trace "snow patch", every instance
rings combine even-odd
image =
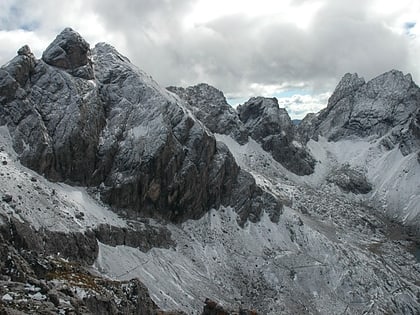
[[[13,298],[10,294],[6,293],[6,294],[2,296],[2,300],[5,301],[10,302],[8,301],[13,301]]]

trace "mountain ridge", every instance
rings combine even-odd
[[[0,116],[1,196],[0,221],[1,251],[13,253],[13,264],[5,254],[0,261],[2,283],[11,293],[3,292],[0,307],[14,309],[26,297],[25,286],[32,280],[41,291],[40,302],[31,302],[24,307],[42,307],[54,313],[65,309],[94,314],[125,312],[143,314],[175,309],[192,314],[200,314],[206,297],[229,309],[256,308],[261,314],[360,313],[367,312],[416,314],[419,310],[418,263],[411,252],[419,242],[420,212],[419,161],[420,112],[419,90],[409,76],[393,70],[367,83],[356,75],[345,75],[330,99],[327,108],[318,115],[310,115],[295,127],[284,109],[280,109],[275,99],[253,97],[236,111],[227,104],[222,92],[206,84],[185,88],[163,88],[110,45],[100,42],[92,50],[78,33],[67,27],[47,48],[41,60],[36,60],[28,46],[22,47],[15,58],[0,70]],[[56,271],[61,268],[65,275],[71,269],[91,282],[92,274],[119,281],[96,308],[99,290],[80,286]],[[39,272],[37,265],[43,258],[52,268]],[[212,302],[207,302],[207,311],[222,310]],[[56,267],[63,258],[70,265]],[[71,265],[76,261],[83,265],[80,270]],[[123,293],[126,285],[133,289]],[[400,223],[411,226],[407,231]],[[79,292],[72,296],[68,290]]]

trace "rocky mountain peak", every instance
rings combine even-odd
[[[20,69],[17,64],[22,59],[27,59],[28,49],[22,49],[16,60],[10,63],[10,70],[0,74],[0,97],[5,106],[0,107],[0,125],[8,125],[13,141],[13,146],[23,164],[55,181],[64,181],[79,185],[90,186],[99,190],[102,200],[115,208],[123,209],[128,217],[141,215],[178,222],[193,218],[199,218],[211,208],[217,208],[221,205],[235,206],[243,224],[247,219],[258,220],[263,211],[271,207],[274,219],[281,212],[282,206],[276,201],[270,205],[259,200],[264,193],[256,184],[251,175],[241,170],[226,146],[217,142],[212,133],[193,115],[188,107],[200,109],[200,95],[206,95],[215,102],[219,102],[226,110],[219,113],[221,117],[226,117],[226,126],[238,116],[226,102],[221,92],[204,85],[187,91],[191,94],[191,103],[187,104],[160,86],[148,75],[132,64],[113,47],[103,43],[96,45],[92,51],[95,67],[91,65],[89,44],[75,31],[67,27],[47,48],[41,61],[36,61],[36,66],[26,71],[22,80],[14,69]]]
[[[315,162],[305,148],[295,141],[295,127],[287,112],[284,108],[280,108],[277,98],[253,97],[244,104],[239,106],[237,110],[240,118],[251,137],[261,144],[263,149],[273,155],[273,158],[283,165],[289,170],[299,175],[307,175],[313,173]]]
[[[253,97],[244,104],[239,106],[237,109],[241,120],[247,127],[253,129],[252,135],[255,140],[260,140],[269,135],[282,133],[283,132],[289,136],[292,136],[293,132],[293,124],[287,112],[284,108],[280,108],[276,98]]]
[[[394,129],[400,130],[405,129],[411,118],[420,105],[420,88],[412,81],[411,74],[404,75],[401,71],[392,70],[366,82],[355,74],[346,74],[340,82],[328,102],[328,106],[317,115],[307,119],[299,128],[299,134],[305,134],[306,141],[312,137],[316,138],[320,135],[334,141],[345,138],[382,137]]]
[[[42,56],[43,61],[50,65],[67,70],[70,73],[74,76],[89,79],[93,79],[93,71],[90,59],[90,45],[83,39],[79,33],[70,28],[65,28],[45,50]]]
[[[9,101],[13,100],[15,98],[23,97],[25,93],[24,92],[23,88],[28,81],[31,74],[33,73],[36,62],[35,58],[28,45],[25,45],[19,49],[17,53],[18,55],[12,59],[9,63],[4,66],[0,68],[0,104],[4,104]]]
[[[125,56],[120,53],[115,47],[108,43],[104,42],[101,42],[96,44],[93,50],[93,54],[99,54],[103,55],[108,54],[114,56],[120,60],[118,61],[124,61],[128,63],[131,63],[131,61]]]
[[[360,78],[357,73],[352,74],[350,73],[346,73],[340,81],[337,86],[333,93],[328,102],[328,107],[334,106],[338,101],[350,95],[356,91],[362,86],[366,83],[365,82],[364,78]]]
[[[212,86],[205,83],[200,83],[200,84],[186,88],[174,87],[167,87],[168,90],[176,94],[187,103],[189,107],[196,117],[201,121],[214,133],[218,133],[232,136],[238,143],[245,144],[248,140],[248,134],[243,124],[240,120],[237,112],[228,104],[223,92]]]

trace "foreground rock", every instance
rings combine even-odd
[[[138,280],[134,280],[123,282],[114,281],[100,277],[91,272],[82,264],[73,262],[54,256],[44,256],[28,250],[18,249],[0,236],[0,267],[1,271],[0,286],[0,314],[27,314],[31,313],[44,314],[107,314],[111,315],[118,314],[138,314],[151,315],[168,313],[159,310],[155,303],[151,300],[147,288]],[[183,314],[174,312],[170,314]]]

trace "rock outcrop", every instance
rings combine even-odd
[[[227,310],[220,305],[216,302],[210,299],[205,299],[205,304],[202,315],[257,315],[259,314],[255,311],[251,310],[245,310],[241,309],[237,310]]]
[[[172,239],[169,231],[161,226],[154,226],[151,224],[146,224],[139,222],[130,222],[131,227],[118,227],[107,224],[102,224],[94,229],[94,233],[98,241],[104,244],[112,246],[118,246],[122,245],[137,248],[144,252],[156,247],[163,248],[168,248],[176,245]]]
[[[29,249],[20,248],[16,244],[12,244],[0,234],[0,314],[7,314],[96,314],[100,315],[104,314],[111,315],[121,314],[168,315],[182,315],[184,312],[169,312],[161,311],[151,299],[147,289],[139,280],[135,279],[128,281],[114,281],[104,278],[89,271],[83,264],[72,262],[54,255],[43,255]]]
[[[367,179],[364,173],[360,170],[355,169],[350,167],[350,165],[346,164],[339,168],[332,170],[327,177],[328,182],[336,184],[339,188],[345,192],[351,192],[357,194],[367,194],[372,190],[372,186]]]
[[[311,156],[299,142],[295,141],[295,126],[291,120],[286,110],[279,107],[277,99],[273,98],[268,98],[259,97],[252,98],[244,104],[237,107],[239,116],[249,133],[251,137],[261,144],[264,150],[271,153],[274,159],[281,163],[289,170],[299,175],[308,175],[313,173],[315,162]]]

